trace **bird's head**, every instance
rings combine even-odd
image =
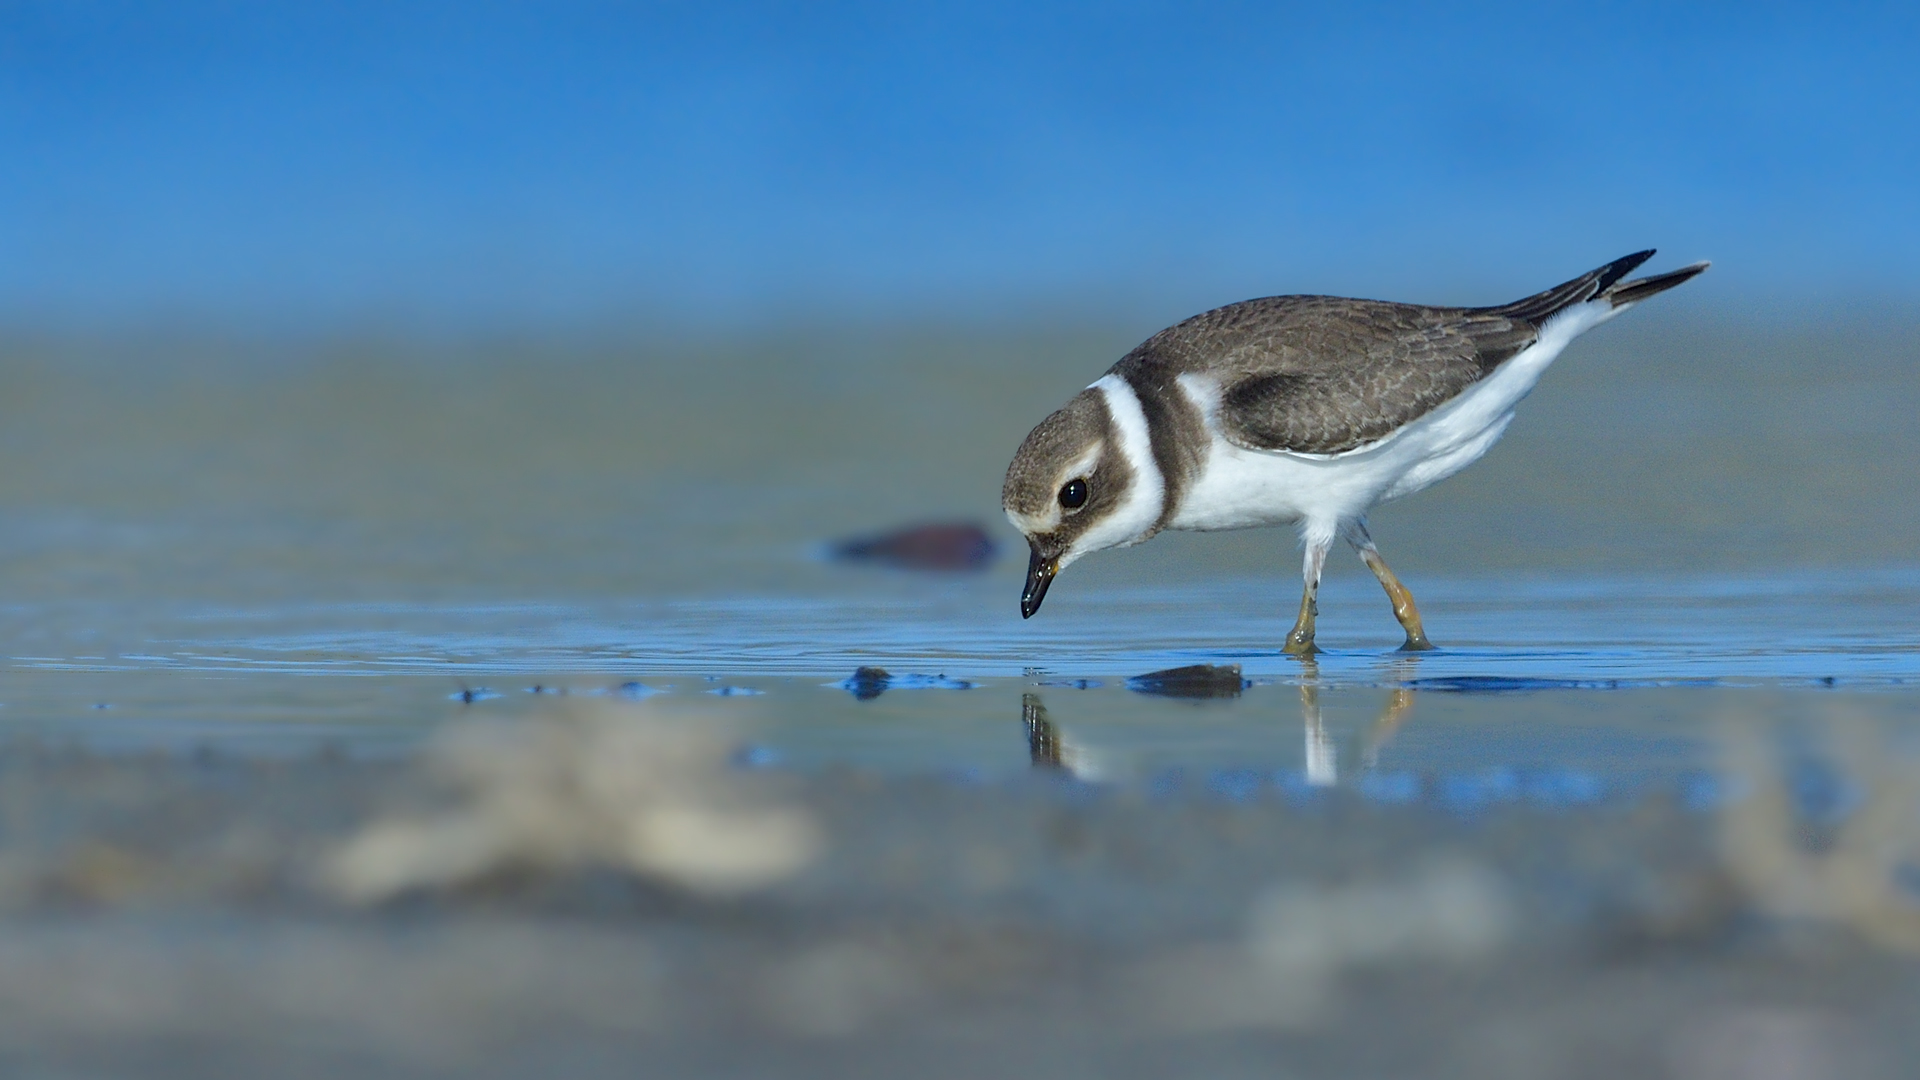
[[[1156,532],[1162,496],[1137,398],[1125,384],[1110,376],[1075,397],[1029,432],[1013,459],[1003,484],[1002,503],[1009,520],[1026,537],[1032,553],[1021,603],[1022,617],[1031,617],[1038,609],[1055,574],[1086,553],[1140,542]]]

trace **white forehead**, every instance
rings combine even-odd
[[[1104,440],[1095,443],[1088,451],[1067,465],[1056,478],[1056,488],[1063,486],[1069,481],[1077,477],[1091,477],[1104,452],[1105,446]]]

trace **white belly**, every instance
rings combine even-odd
[[[1506,430],[1517,404],[1529,393],[1549,365],[1574,337],[1618,312],[1600,300],[1571,309],[1545,326],[1538,341],[1451,401],[1380,440],[1349,451],[1329,455],[1251,450],[1233,445],[1220,434],[1216,416],[1220,387],[1202,375],[1180,375],[1178,385],[1205,417],[1212,440],[1207,464],[1186,493],[1169,526],[1176,529],[1218,530],[1307,522],[1331,526],[1361,517],[1376,503],[1418,491],[1466,467],[1487,452]]]

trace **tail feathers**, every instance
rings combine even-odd
[[[1555,315],[1570,307],[1600,298],[1608,299],[1614,309],[1619,309],[1681,284],[1706,270],[1710,264],[1704,261],[1666,273],[1628,281],[1621,280],[1654,255],[1654,249],[1648,249],[1615,260],[1586,274],[1542,292],[1508,304],[1479,310],[1489,314],[1523,320],[1537,328]]]
[[[1578,277],[1537,294],[1500,306],[1484,309],[1485,313],[1523,320],[1537,327],[1559,312],[1574,305],[1586,302],[1601,294],[1656,253],[1653,248],[1623,257]]]
[[[1603,291],[1603,295],[1607,297],[1616,309],[1632,304],[1684,283],[1708,269],[1712,263],[1708,261],[1701,261],[1677,270],[1621,283]]]

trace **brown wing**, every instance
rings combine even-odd
[[[1539,327],[1556,313],[1601,294],[1649,256],[1650,251],[1623,258],[1566,283],[1514,303],[1488,308],[1440,308],[1320,296],[1285,296],[1248,301],[1207,312],[1156,335],[1115,368],[1158,369],[1159,381],[1186,371],[1204,371],[1218,379],[1222,396],[1216,416],[1226,438],[1249,448],[1310,453],[1340,453],[1379,439],[1447,402],[1539,339]]]
[[[1502,317],[1472,316],[1458,311],[1350,301],[1330,309],[1298,311],[1255,346],[1262,362],[1222,385],[1218,419],[1226,437],[1249,448],[1335,454],[1374,441],[1449,401],[1501,363],[1537,340],[1537,330],[1525,321]]]

